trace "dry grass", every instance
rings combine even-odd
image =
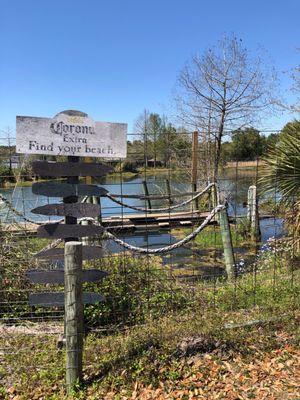
[[[235,161],[227,162],[224,168],[253,168],[260,167],[266,164],[261,160],[255,161],[257,160],[252,160],[254,161]]]

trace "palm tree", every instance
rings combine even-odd
[[[284,205],[286,209],[286,221],[288,230],[293,239],[294,249],[300,250],[300,121],[295,120],[284,127],[279,140],[275,147],[269,150],[267,155],[263,159],[265,163],[263,167],[260,182],[263,193],[271,193],[275,191],[281,194],[281,201]]]

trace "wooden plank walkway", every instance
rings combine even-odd
[[[187,212],[157,213],[145,214],[140,213],[134,214],[127,214],[123,216],[111,216],[107,218],[103,218],[103,225],[111,230],[139,230],[137,231],[154,230],[176,228],[184,226],[191,226],[203,221],[210,213],[206,212],[202,213],[194,211],[189,211]]]
[[[191,226],[201,223],[208,215],[208,212],[186,211],[188,212],[157,213],[145,214],[141,213],[133,214],[125,214],[122,216],[116,216],[104,217],[102,220],[102,225],[107,228],[112,232],[119,232],[155,230],[157,231],[163,229],[177,228]],[[6,231],[13,233],[22,233],[26,232],[36,234],[37,225],[30,223],[19,222],[19,223],[2,225]],[[269,214],[260,215],[260,219],[273,218],[273,216]],[[230,216],[230,222],[234,223],[235,219]],[[214,224],[213,220],[210,224]]]

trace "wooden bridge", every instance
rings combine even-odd
[[[209,214],[209,212],[189,211],[180,212],[148,213],[127,214],[123,216],[112,216],[102,219],[102,224],[110,230],[115,231],[136,231],[155,230],[175,228],[190,226],[201,223]]]
[[[200,224],[209,214],[208,212],[190,211],[181,211],[183,212],[146,213],[148,214],[140,213],[130,213],[122,215],[112,216],[102,218],[102,225],[110,231],[113,232],[130,232],[151,230],[156,231],[166,229],[166,230],[170,229],[181,228]],[[37,227],[35,224],[26,222],[16,222],[18,223],[2,224],[3,230],[13,233],[20,233],[25,232],[35,234]],[[274,217],[270,214],[265,214],[260,216],[260,219],[265,219]],[[230,217],[229,219],[230,223],[235,223],[236,219],[242,218],[242,216],[237,216],[237,218]],[[47,221],[36,221],[42,223],[43,222],[47,223]],[[215,224],[213,220],[210,224]],[[50,222],[58,222],[54,220]]]

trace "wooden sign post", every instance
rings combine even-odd
[[[100,204],[78,203],[78,196],[105,196],[107,192],[104,188],[89,184],[79,184],[79,176],[102,176],[111,171],[110,167],[97,163],[80,163],[80,157],[99,157],[109,159],[126,157],[126,124],[95,122],[83,112],[70,110],[58,114],[53,118],[17,117],[17,151],[28,154],[68,155],[68,163],[58,162],[36,161],[32,163],[33,172],[42,177],[67,177],[66,181],[61,183],[55,182],[38,182],[33,184],[32,189],[33,193],[50,197],[63,197],[63,204],[51,204],[36,208],[31,212],[46,215],[59,215],[65,217],[65,223],[50,223],[40,226],[37,231],[37,236],[45,238],[64,238],[66,249],[52,249],[38,253],[37,257],[48,260],[60,259],[64,258],[64,271],[29,271],[27,277],[34,283],[64,284],[64,292],[51,292],[31,294],[29,298],[29,304],[47,307],[65,307],[66,368],[66,381],[68,392],[82,379],[82,361],[84,328],[83,323],[83,304],[100,302],[104,300],[102,296],[96,293],[82,293],[82,282],[99,280],[107,275],[105,272],[92,270],[82,271],[82,260],[100,257],[99,249],[89,245],[84,246],[77,239],[101,234],[104,228],[100,225],[77,225],[77,218],[86,216],[96,218],[100,215]]]
[[[83,307],[82,284],[82,243],[73,241],[69,241],[65,245],[65,322],[66,352],[66,379],[67,391],[71,390],[75,382],[80,382],[82,379],[82,367],[83,345],[83,333],[84,328],[83,319]]]

